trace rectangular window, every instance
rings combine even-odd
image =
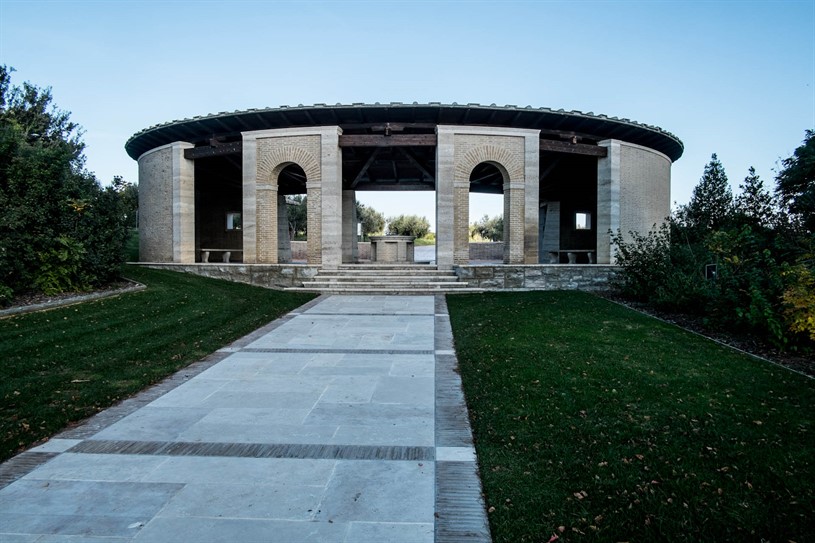
[[[226,214],[226,230],[241,230],[242,223],[241,222],[241,213],[237,212],[230,212]]]
[[[575,230],[591,230],[591,214],[587,212],[577,212],[575,215]]]

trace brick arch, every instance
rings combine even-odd
[[[271,184],[277,181],[277,178],[284,168],[292,164],[296,164],[302,168],[306,176],[307,181],[313,181],[320,178],[320,165],[318,160],[310,153],[299,147],[286,146],[275,149],[262,158],[258,166],[256,179],[258,184]]]
[[[505,182],[512,180],[520,180],[524,178],[524,166],[523,157],[518,157],[516,153],[504,147],[493,145],[484,145],[469,151],[457,162],[455,176],[457,181],[465,181],[469,182],[471,173],[478,164],[485,162],[489,163],[497,167],[502,174]]]

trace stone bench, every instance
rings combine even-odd
[[[549,251],[548,253],[550,258],[549,263],[554,264],[560,263],[560,256],[565,253],[567,256],[569,264],[576,264],[577,253],[586,253],[589,264],[595,264],[595,250],[560,250],[558,251]]]
[[[240,249],[205,249],[201,248],[201,263],[208,263],[209,259],[210,253],[222,253],[222,259],[224,263],[230,263],[231,253],[240,253],[244,252]]]

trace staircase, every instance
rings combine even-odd
[[[324,294],[400,294],[409,295],[449,293],[464,293],[483,292],[484,289],[469,287],[467,282],[461,282],[453,270],[438,270],[437,266],[401,264],[345,264],[334,270],[321,270],[309,281],[304,281],[301,287],[291,287],[284,290],[290,291],[313,292]]]

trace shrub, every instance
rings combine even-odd
[[[430,228],[429,221],[424,217],[420,217],[417,215],[399,215],[401,216],[388,218],[388,235],[399,235],[412,236],[416,238],[422,238],[429,232]]]

